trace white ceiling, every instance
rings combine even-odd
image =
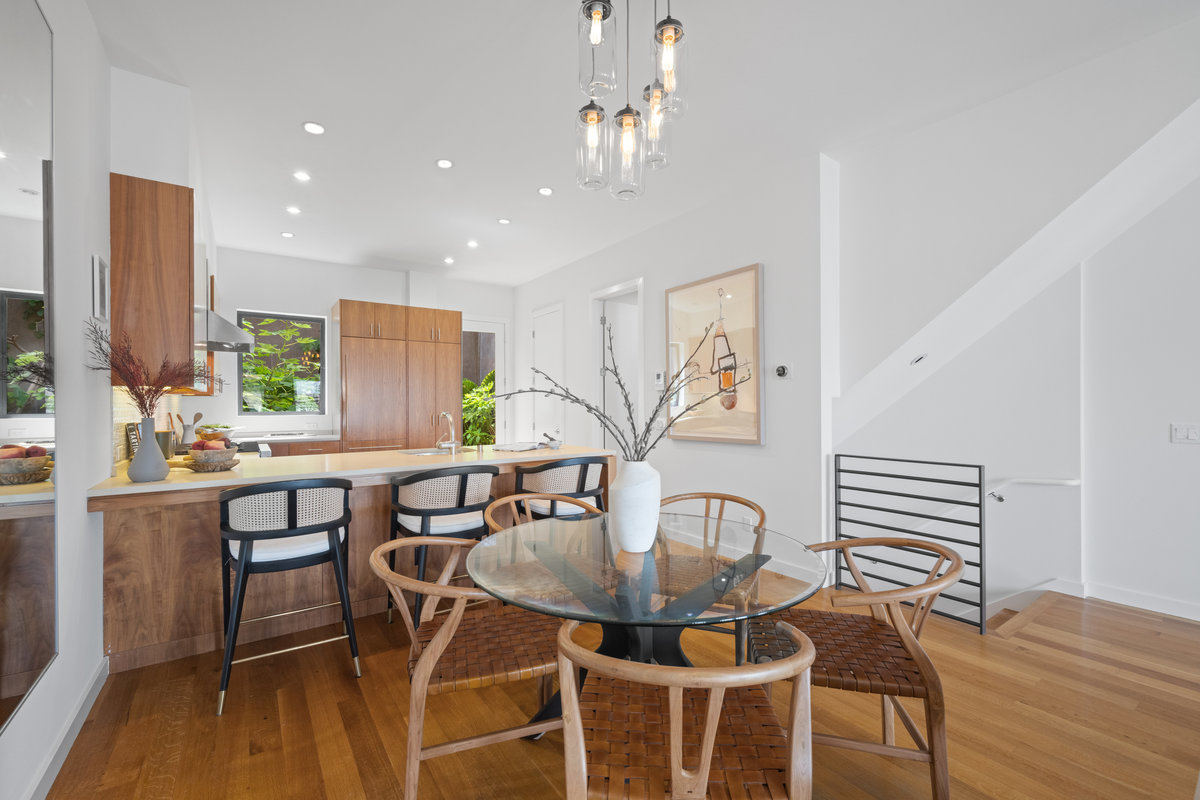
[[[405,3],[373,0],[89,0],[114,66],[190,87],[205,184],[219,246],[351,264],[438,271],[453,277],[509,284],[524,282],[737,190],[747,172],[761,173],[788,159],[933,121],[1200,14],[1195,0],[787,0],[674,0],[671,11],[686,24],[690,54],[689,112],[675,130],[673,165],[649,176],[646,196],[629,203],[574,188],[573,114],[585,101],[576,87],[575,0]],[[633,0],[635,87],[648,83],[652,2]],[[306,119],[324,123],[328,133],[317,138],[301,131]],[[311,184],[299,185],[290,177],[297,168],[311,172]],[[453,170],[437,169],[437,158],[453,159]],[[537,195],[539,185],[556,189],[549,199]],[[293,203],[304,211],[296,218],[284,212]]]

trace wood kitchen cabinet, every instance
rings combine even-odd
[[[407,325],[407,340],[412,341],[445,342],[461,343],[462,316],[461,312],[441,309],[414,307],[407,307],[408,314]]]
[[[400,340],[341,336],[342,418],[342,452],[376,449],[401,449],[407,447],[408,400],[407,343]]]
[[[432,447],[446,431],[446,423],[440,417],[441,412],[449,411],[454,419],[454,438],[461,443],[462,421],[462,379],[461,348],[459,344],[444,342],[408,342],[408,349],[408,448]]]
[[[134,354],[150,365],[158,365],[165,358],[175,361],[190,361],[193,355],[193,190],[187,187],[110,173],[111,290],[110,320],[114,340],[126,333],[132,344]]]
[[[335,314],[339,319],[341,336],[348,337],[405,340],[407,332],[407,307],[389,304],[347,300],[339,300]]]

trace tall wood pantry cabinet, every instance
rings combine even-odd
[[[455,437],[461,441],[462,422],[461,381],[461,312],[340,299],[332,313],[340,328],[342,392],[342,452],[432,447],[445,426],[438,426],[441,411],[450,411],[455,418]]]

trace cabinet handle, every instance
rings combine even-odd
[[[435,336],[435,332],[433,327],[431,327],[431,341],[434,340]]]
[[[440,326],[437,330],[437,338],[440,342],[441,338],[441,333]]]

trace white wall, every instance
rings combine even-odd
[[[842,165],[842,387],[852,385],[1039,230],[1200,95],[1200,21],[1193,20],[916,131],[836,148],[833,152]]]
[[[1195,183],[1085,264],[1083,284],[1083,498],[1086,539],[1084,575],[1090,595],[1200,620],[1200,490],[1200,446],[1169,444],[1168,431],[1172,421],[1200,425],[1200,370],[1195,347],[1200,338],[1200,319],[1192,302],[1200,293],[1200,184]]]
[[[239,426],[248,431],[291,431],[312,428],[325,432],[340,432],[340,374],[336,342],[338,333],[331,320],[332,308],[339,298],[398,304],[410,304],[409,272],[330,263],[218,247],[220,273],[217,283],[218,313],[233,322],[239,310],[265,311],[323,317],[327,319],[326,360],[326,414],[317,415],[239,415],[237,399],[237,355],[217,354],[217,370],[226,382],[220,397],[179,398],[178,404],[185,419],[190,420],[196,411],[203,413],[206,420]],[[513,292],[509,287],[445,280],[433,275],[423,296],[438,307],[510,322]]]
[[[1076,268],[836,448],[838,453],[983,464],[989,486],[1013,478],[1077,479],[1080,475],[1080,270]],[[1005,487],[1006,504],[990,501],[986,509],[988,602],[1012,595],[1051,580],[1065,581],[1080,592],[1082,538],[1079,489],[1065,486]]]
[[[183,186],[191,186],[191,112],[190,89],[117,68],[111,68],[111,172]]]
[[[820,540],[820,452],[818,256],[818,163],[815,151],[808,157],[782,161],[772,175],[755,181],[752,189],[730,185],[727,201],[697,210],[519,287],[516,294],[517,386],[529,385],[531,312],[559,300],[564,303],[566,372],[561,379],[584,396],[595,396],[591,292],[640,277],[644,277],[646,404],[654,401],[653,372],[664,368],[666,359],[664,294],[667,288],[758,262],[763,263],[762,364],[756,366],[764,382],[764,446],[664,440],[649,458],[661,472],[663,494],[717,489],[749,497],[766,507],[768,526],[807,541]],[[585,412],[569,409],[565,434],[568,443],[590,442],[594,426]],[[531,401],[523,397],[503,402],[516,405],[517,431],[529,430]],[[784,381],[773,377],[773,364],[792,363],[794,378]]]
[[[90,691],[107,671],[102,651],[102,533],[99,514],[87,514],[85,491],[109,473],[110,392],[106,375],[85,369],[81,325],[91,310],[91,254],[108,255],[109,63],[86,5],[70,0],[39,0],[54,33],[54,239],[53,290],[57,388],[57,591],[59,653],[0,737],[0,773],[4,797],[26,798],[49,788],[38,784],[49,769],[51,777],[58,767],[51,763],[64,739],[73,736],[72,723],[90,705]]]

